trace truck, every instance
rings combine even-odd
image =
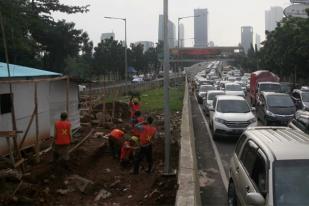
[[[280,80],[280,78],[275,74],[267,70],[260,70],[252,73],[251,72],[250,85],[250,90],[249,94],[250,94],[251,105],[254,106],[256,105],[258,97],[258,83],[261,82],[279,82]]]

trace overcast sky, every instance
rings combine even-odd
[[[124,40],[124,25],[122,21],[104,19],[104,16],[108,16],[123,17],[127,18],[128,24],[128,42],[143,41],[150,41],[157,42],[158,36],[158,16],[163,13],[163,0],[70,0],[60,0],[60,2],[72,5],[90,5],[90,11],[85,14],[64,15],[57,13],[53,16],[57,19],[65,19],[76,23],[76,27],[88,32],[90,38],[96,45],[100,40],[101,33],[110,32],[115,32],[117,40]],[[240,41],[240,26],[247,25],[253,26],[254,32],[260,34],[264,40],[265,18],[265,10],[273,6],[280,6],[284,8],[290,4],[290,0],[169,0],[169,19],[173,21],[177,28],[177,21],[178,17],[193,15],[194,8],[207,8],[209,12],[209,41],[214,41],[215,45],[224,46],[236,46]],[[194,34],[193,31],[194,26],[193,19],[185,19],[183,22],[185,26],[185,46],[192,46]]]

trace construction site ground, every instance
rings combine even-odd
[[[95,135],[102,132],[104,134],[114,128],[127,128],[127,119],[116,118],[110,123],[88,127],[84,127],[76,134],[77,138],[74,140],[77,142],[84,137],[92,130],[94,130],[92,134],[79,148],[72,152],[67,168],[52,162],[52,151],[42,155],[40,163],[28,162],[26,166],[26,172],[20,180],[13,178],[0,179],[0,205],[110,205],[174,205],[177,189],[177,175],[163,176],[164,160],[164,121],[162,112],[152,111],[145,111],[144,116],[152,115],[155,119],[155,125],[158,130],[158,138],[154,141],[153,146],[154,168],[152,174],[147,174],[144,169],[147,167],[145,160],[142,164],[140,174],[136,175],[131,174],[131,166],[124,168],[120,166],[119,160],[112,157],[107,141],[101,136]],[[175,111],[182,106],[178,106],[172,113],[172,121],[171,167],[177,170],[181,117],[181,111]],[[176,97],[178,101],[182,101],[182,95]],[[88,122],[91,118],[96,119],[96,115],[90,115]]]

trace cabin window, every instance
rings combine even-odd
[[[11,94],[0,94],[0,114],[3,114],[10,113],[12,109],[12,107]]]

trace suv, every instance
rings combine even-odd
[[[240,136],[245,129],[249,126],[257,126],[257,121],[248,104],[244,97],[227,95],[220,95],[216,96],[213,102],[214,106],[213,105],[214,110],[210,112],[210,122],[213,134],[213,138],[217,138],[217,136]]]
[[[294,91],[293,89],[292,95],[292,99],[294,102],[297,109],[308,110],[309,110],[309,91],[304,91],[296,89]]]
[[[242,135],[238,141],[230,163],[228,194],[228,205],[234,206],[237,205],[274,205],[278,206],[285,205],[309,205],[309,197],[308,193],[309,183],[309,138],[301,132],[287,127],[258,127],[247,129]]]
[[[258,103],[256,106],[256,112],[257,118],[261,120],[266,126],[269,125],[280,125],[287,126],[288,122],[292,119],[296,111],[296,108],[292,100],[288,94],[281,93],[267,92],[262,92]]]
[[[227,95],[232,95],[243,96],[244,98],[245,94],[244,91],[242,89],[241,85],[237,83],[225,83],[225,85],[224,90]]]
[[[301,131],[307,134],[309,134],[309,113],[308,111],[298,110],[295,115],[294,119],[290,122],[288,126],[291,128]]]

